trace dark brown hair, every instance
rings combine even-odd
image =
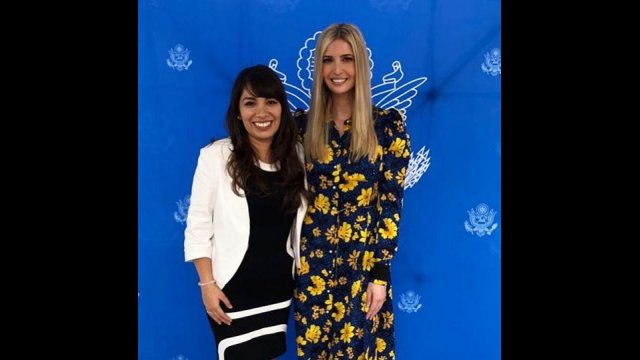
[[[264,195],[269,192],[256,165],[257,157],[250,143],[247,131],[239,117],[239,104],[242,93],[245,88],[254,96],[277,100],[282,107],[280,125],[274,136],[270,149],[272,162],[279,164],[283,179],[282,185],[285,193],[283,207],[288,212],[296,211],[300,204],[302,195],[306,196],[306,191],[304,187],[304,168],[296,148],[298,143],[297,126],[291,114],[283,85],[275,72],[265,65],[257,65],[243,69],[239,74],[234,83],[226,116],[226,126],[233,146],[233,150],[227,164],[227,170],[232,179],[232,188],[235,194],[239,195],[239,187],[247,193],[247,182],[253,181]]]

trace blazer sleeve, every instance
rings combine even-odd
[[[188,209],[184,243],[184,249],[185,261],[192,261],[196,259],[205,257],[210,258],[213,256],[213,247],[214,231],[213,223],[215,196],[218,184],[217,177],[215,173],[216,165],[215,151],[211,145],[200,150],[198,161],[193,179],[189,210]]]

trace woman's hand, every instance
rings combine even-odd
[[[210,285],[201,287],[201,292],[204,305],[209,316],[219,325],[223,323],[230,325],[232,320],[223,310],[220,305],[221,301],[229,308],[233,307],[227,297],[217,285],[218,284],[212,284]]]
[[[378,313],[386,299],[386,285],[379,285],[369,282],[367,289],[367,300],[368,312],[366,316],[366,320],[370,320]]]

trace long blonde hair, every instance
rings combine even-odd
[[[331,104],[331,93],[324,83],[323,74],[323,56],[327,48],[334,40],[339,39],[348,43],[353,51],[355,67],[355,80],[353,106],[351,120],[350,159],[356,160],[366,155],[371,160],[375,159],[378,142],[375,132],[372,110],[370,69],[365,41],[357,25],[340,23],[331,25],[323,30],[316,46],[314,59],[315,65],[311,104],[308,117],[307,129],[304,142],[305,152],[308,158],[323,160],[327,158],[328,133],[330,124],[328,121],[330,117],[329,112]]]

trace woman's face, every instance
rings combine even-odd
[[[255,97],[245,88],[242,93],[239,104],[240,116],[244,126],[248,133],[250,141],[255,144],[256,142],[271,143],[280,125],[282,107],[278,100],[273,98]]]
[[[351,47],[345,40],[337,39],[330,43],[322,57],[322,72],[324,83],[333,95],[338,95],[347,94],[353,90],[355,85],[355,65],[353,52]]]

